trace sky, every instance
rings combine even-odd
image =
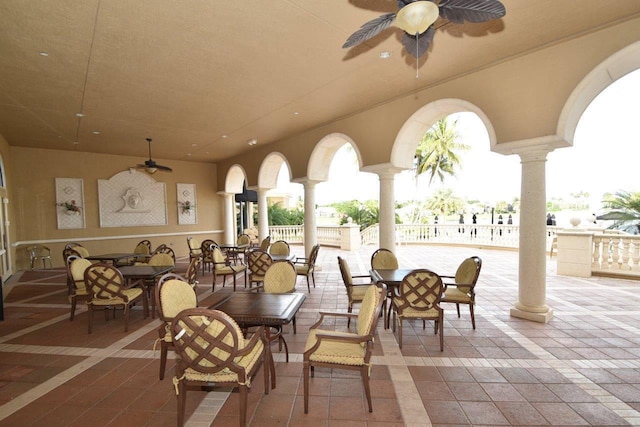
[[[592,102],[579,121],[574,140],[574,146],[555,150],[547,156],[546,172],[547,186],[547,200],[555,197],[567,199],[571,194],[583,191],[590,194],[591,211],[599,211],[603,193],[624,191],[640,191],[638,168],[640,160],[640,69],[623,77],[608,87]],[[457,130],[462,143],[469,145],[471,149],[462,155],[461,167],[455,178],[447,178],[443,184],[426,185],[428,178],[422,177],[416,182],[413,172],[407,170],[395,176],[395,196],[398,201],[427,198],[440,188],[451,188],[458,197],[489,203],[500,201],[511,201],[520,195],[521,170],[519,157],[515,155],[506,156],[489,151],[489,140],[486,130],[478,117],[472,113],[461,113],[450,117],[458,120]],[[329,173],[329,181],[316,186],[316,202],[321,205],[338,201],[379,199],[378,175],[358,172],[354,151],[343,148],[334,157]],[[288,184],[288,175],[285,168],[279,181],[278,189],[302,195],[302,187],[298,184]]]

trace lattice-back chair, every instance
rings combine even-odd
[[[139,256],[135,258],[135,262],[146,262],[151,255],[153,251],[152,250],[151,242],[148,240],[141,240],[136,246],[133,253],[139,255]]]
[[[77,298],[82,298],[87,299],[89,295],[85,282],[84,274],[87,268],[93,264],[90,261],[76,255],[70,255],[65,262],[66,266],[68,290],[68,297],[71,304],[70,321],[74,320],[77,303]]]
[[[283,240],[279,240],[271,244],[268,250],[271,255],[289,255],[290,253],[290,247],[288,243]]]
[[[49,264],[49,268],[52,268],[51,255],[50,249],[46,246],[37,244],[38,245],[30,245],[26,247],[26,251],[29,257],[30,265],[30,269],[33,270],[34,268],[34,264],[42,260],[43,268],[46,269],[47,267],[47,261]]]
[[[175,350],[178,355],[174,380],[177,398],[177,418],[179,427],[184,425],[187,388],[192,387],[210,387],[221,384],[235,384],[239,390],[239,408],[240,426],[246,426],[247,396],[253,378],[262,364],[264,375],[264,393],[269,394],[269,354],[265,340],[264,327],[260,326],[250,339],[244,339],[242,332],[235,321],[226,314],[220,311],[200,308],[185,309],[175,317],[171,325],[171,329]]]
[[[371,265],[372,269],[399,269],[399,264],[397,258],[393,252],[388,249],[384,248],[380,248],[373,253],[371,259]]]
[[[314,274],[315,270],[315,265],[317,258],[320,246],[321,245],[317,244],[312,247],[309,257],[297,257],[294,263],[295,265],[297,275],[304,276],[305,275],[309,294],[310,292],[310,282],[309,277],[311,276],[313,283],[315,289],[315,278]]]
[[[313,375],[315,366],[329,367],[335,369],[347,369],[360,371],[368,404],[369,412],[372,412],[372,405],[369,381],[371,367],[370,362],[378,319],[381,313],[383,301],[386,297],[386,286],[381,284],[368,286],[358,314],[340,312],[336,313],[320,312],[320,318],[310,329],[303,356],[304,398],[304,412],[308,414],[309,388],[309,375]],[[357,327],[355,333],[344,332],[327,329],[320,329],[325,318],[331,321],[340,317],[345,317],[357,319]]]
[[[370,275],[360,275],[352,276],[347,260],[339,256],[338,257],[338,263],[342,278],[347,292],[348,300],[348,313],[352,313],[353,305],[355,303],[361,303],[368,288],[372,284]],[[348,328],[350,325],[351,317],[348,320]],[[358,279],[359,283],[354,283],[354,279]],[[366,280],[363,282],[359,282],[364,279]],[[386,300],[382,304],[386,304]]]
[[[204,276],[205,270],[206,269],[212,270],[213,260],[213,248],[218,246],[215,241],[210,239],[206,239],[201,243],[202,265],[202,271]]]
[[[212,245],[213,267],[213,274],[212,291],[215,291],[215,286],[218,275],[223,277],[222,285],[225,286],[227,276],[233,276],[233,284],[234,292],[236,289],[236,284],[237,280],[236,275],[241,272],[245,272],[245,286],[246,288],[247,279],[246,266],[242,264],[232,265],[224,255],[219,247]]]
[[[105,310],[105,318],[107,318],[108,310],[112,308],[122,307],[124,311],[125,327],[127,333],[129,325],[130,309],[133,304],[142,298],[144,306],[144,317],[147,318],[149,307],[147,293],[140,287],[126,288],[124,279],[121,273],[114,265],[100,263],[92,265],[85,270],[85,281],[89,294],[89,298],[87,302],[89,318],[88,325],[88,332],[92,333],[93,313],[96,310]]]
[[[185,274],[185,277],[187,281],[192,287],[195,291],[199,283],[198,278],[198,269],[201,262],[201,258],[197,257],[192,259],[191,260]]]
[[[68,242],[65,246],[63,250],[63,260],[64,258],[65,260],[68,255],[78,255],[84,258],[91,256],[89,252],[85,247],[78,243],[72,242]],[[75,251],[75,253],[70,252],[69,250],[66,254],[65,251],[67,249]]]
[[[434,320],[434,333],[438,333],[439,328],[440,346],[440,350],[443,351],[443,310],[440,306],[440,302],[442,295],[444,286],[440,277],[435,273],[429,270],[423,269],[417,269],[406,275],[398,288],[394,288],[394,296],[392,300],[393,316],[393,333],[398,325],[398,345],[402,349],[402,335],[403,321],[409,319],[418,319],[423,320],[423,329],[425,324],[424,320]]]
[[[249,276],[249,288],[255,283],[259,285],[263,283],[265,274],[269,267],[274,262],[268,252],[258,249],[248,252],[248,257],[247,264]]]
[[[480,272],[482,265],[482,260],[476,256],[472,256],[462,261],[458,268],[454,276],[441,275],[444,285],[443,297],[441,302],[450,303],[455,303],[459,319],[460,317],[460,304],[465,304],[469,305],[470,315],[473,329],[476,329],[474,313],[475,297],[475,288]]]
[[[152,256],[158,254],[165,254],[170,255],[174,263],[170,264],[163,264],[166,265],[175,265],[176,259],[175,251],[170,247],[165,244],[160,244],[153,252]],[[158,265],[160,264],[155,264]]]
[[[187,242],[189,250],[189,254],[190,260],[201,257],[202,253],[201,246],[201,242],[198,240],[190,236],[187,237]]]
[[[261,242],[259,248],[260,249],[264,251],[268,251],[270,244],[271,237],[270,236],[266,236]]]
[[[267,270],[264,277],[263,289],[265,293],[280,294],[295,292],[295,288],[297,276],[293,263],[289,261],[281,260],[272,263]],[[283,345],[285,349],[286,362],[289,363],[289,357],[288,346],[283,336],[283,330],[281,325],[274,327],[275,333],[270,335],[271,341],[278,341],[280,352]],[[292,322],[294,333],[296,333],[296,322],[294,315]]]
[[[155,295],[159,317],[162,322],[158,329],[159,341],[161,346],[159,379],[163,380],[166,368],[167,356],[168,350],[174,347],[170,329],[171,323],[176,316],[183,310],[197,307],[197,297],[195,292],[191,285],[182,277],[172,272],[161,277],[155,289]]]

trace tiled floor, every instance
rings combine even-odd
[[[394,335],[379,324],[372,373],[373,412],[368,414],[360,377],[352,372],[317,369],[311,384],[310,412],[303,414],[301,356],[308,327],[316,320],[318,310],[346,310],[346,297],[337,266],[336,255],[348,258],[353,274],[367,274],[373,246],[354,253],[323,247],[320,251],[316,283],[297,317],[297,334],[286,328],[291,362],[287,363],[274,345],[278,388],[264,396],[261,379],[254,382],[249,398],[248,418],[252,426],[291,425],[330,426],[529,425],[640,425],[640,282],[595,277],[587,279],[556,276],[555,261],[548,262],[547,298],[555,317],[546,325],[509,317],[509,310],[517,299],[518,253],[477,249],[402,245],[396,249],[402,268],[427,267],[442,273],[452,272],[463,258],[476,253],[484,260],[477,291],[476,330],[471,329],[468,312],[463,307],[461,320],[457,318],[454,307],[448,307],[445,314],[445,350],[440,353],[437,336],[417,322],[405,330],[403,350],[398,349]],[[134,310],[129,333],[125,334],[121,314],[107,322],[98,314],[92,335],[87,334],[87,315],[83,308],[70,323],[63,270],[17,274],[5,286],[5,321],[0,323],[0,426],[104,426],[172,426],[176,424],[176,400],[172,384],[173,358],[164,381],[158,380],[159,354],[153,351],[158,319],[143,319],[142,310]],[[229,389],[216,389],[211,392],[191,391],[188,396],[188,426],[235,426],[238,422],[238,395]],[[202,277],[199,289],[201,305],[205,305],[211,292],[211,273]],[[293,246],[292,250],[301,256],[303,247]],[[303,277],[297,287],[306,292]],[[186,260],[181,260],[179,271],[186,269]]]

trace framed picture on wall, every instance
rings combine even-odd
[[[56,209],[57,225],[58,229],[78,229],[85,228],[85,216],[83,186],[83,179],[79,178],[55,178],[56,204]]]
[[[195,184],[177,183],[178,222],[181,225],[186,225],[197,224],[196,188]]]

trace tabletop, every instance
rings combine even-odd
[[[227,313],[231,317],[240,325],[258,325],[274,326],[287,324],[292,320],[306,298],[306,294],[302,293],[274,294],[259,292],[236,292],[230,294],[228,298],[224,298],[208,307]]]
[[[288,261],[294,261],[296,257],[296,256],[292,254],[285,255],[285,254],[279,255],[281,254],[270,254],[271,257],[273,261],[283,261],[281,260]]]
[[[134,265],[130,266],[122,266],[117,268],[121,273],[125,279],[153,279],[158,276],[167,273],[171,271],[176,267],[172,266],[161,266],[139,265]]]
[[[415,269],[370,269],[370,275],[373,281],[377,283],[383,283],[389,286],[398,286],[402,281],[404,277]]]
[[[106,253],[108,254],[91,255],[84,258],[89,260],[106,261],[110,261],[115,262],[123,259],[134,258],[140,256],[140,254],[130,253]]]

